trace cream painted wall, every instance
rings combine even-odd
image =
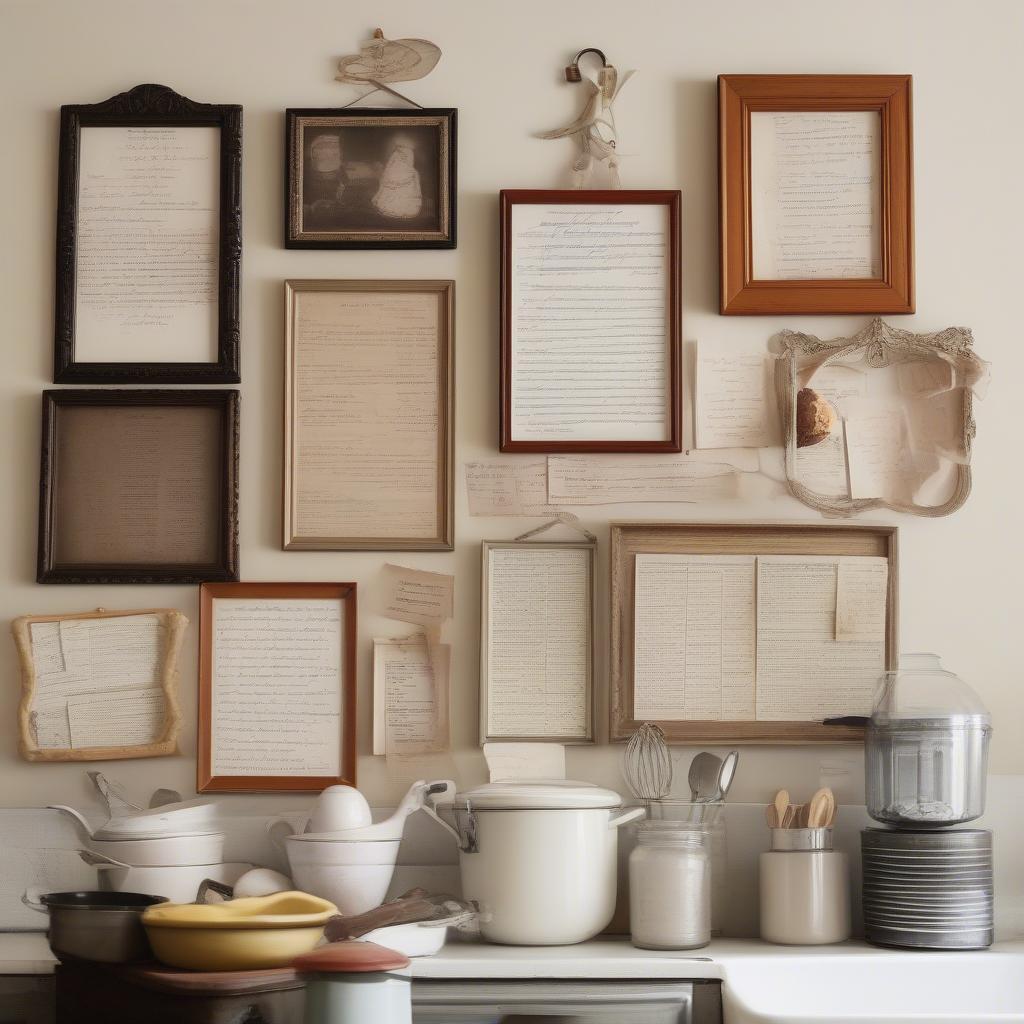
[[[4,0],[0,5],[0,105],[4,158],[0,163],[4,237],[0,283],[0,438],[0,615],[168,604],[196,619],[195,587],[42,587],[34,584],[40,391],[50,385],[58,107],[66,102],[95,102],[142,82],[162,82],[195,99],[244,105],[244,198],[241,564],[247,580],[358,580],[360,590],[359,701],[360,783],[375,803],[393,799],[404,788],[368,750],[371,636],[396,627],[367,613],[384,558],[457,574],[453,708],[460,782],[482,777],[477,737],[479,541],[512,536],[533,522],[469,519],[459,472],[455,552],[448,554],[283,553],[280,549],[282,282],[287,277],[451,277],[457,281],[457,463],[495,453],[497,348],[497,189],[557,186],[571,158],[571,145],[531,137],[574,113],[580,94],[559,80],[568,55],[587,44],[602,47],[619,67],[640,69],[619,103],[625,186],[683,189],[685,339],[766,338],[785,325],[833,336],[860,326],[856,318],[721,318],[717,313],[716,74],[724,72],[908,72],[914,75],[918,313],[898,325],[925,330],[958,323],[974,328],[979,353],[994,362],[994,382],[978,413],[975,492],[962,512],[940,521],[890,516],[901,528],[901,612],[903,649],[935,650],[979,690],[995,715],[994,769],[1004,773],[1024,773],[1024,706],[1019,691],[1024,533],[1020,528],[1020,405],[1013,388],[1024,385],[1024,351],[1019,328],[1019,239],[1024,225],[1019,172],[1024,159],[1017,100],[1024,6],[1012,0],[964,4],[955,0],[799,0],[708,2],[657,0],[629,5],[611,0],[519,0],[515,3],[391,0],[355,4],[329,0]],[[353,93],[333,81],[333,60],[352,49],[379,24],[390,35],[427,36],[445,50],[437,70],[407,91],[425,105],[459,107],[459,248],[438,253],[286,252],[281,245],[283,110],[288,106],[341,106]],[[745,749],[734,793],[741,800],[763,800],[777,784],[808,792],[825,772],[845,803],[861,796],[859,749],[754,747]],[[4,804],[31,805],[88,798],[81,766],[22,763],[16,752],[17,665],[12,643],[0,642],[0,774]],[[707,507],[621,506],[585,519],[601,540],[598,691],[606,680],[607,521],[614,518],[816,519],[816,514],[778,492],[749,502]],[[196,632],[193,626],[182,665],[182,702],[187,722],[181,756],[108,766],[139,795],[159,785],[191,790],[194,783]],[[570,752],[570,775],[620,786],[619,749],[603,746]]]

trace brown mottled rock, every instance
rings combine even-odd
[[[802,388],[797,395],[796,422],[797,448],[815,445],[825,440],[838,420],[835,410],[828,401],[811,388]]]

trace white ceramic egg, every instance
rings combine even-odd
[[[278,892],[289,891],[293,889],[293,881],[287,876],[274,870],[266,868],[255,868],[246,872],[238,878],[233,887],[234,898],[253,897],[270,895]]]
[[[371,824],[372,818],[370,807],[364,796],[355,787],[336,785],[327,788],[320,793],[305,832],[333,832],[362,827]]]

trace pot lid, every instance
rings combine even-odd
[[[530,780],[514,782],[488,783],[457,795],[455,799],[455,807],[465,807],[467,799],[473,808],[484,809],[568,809],[611,808],[620,807],[622,800],[619,794],[590,783],[566,780]]]

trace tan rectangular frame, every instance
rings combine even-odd
[[[611,524],[611,651],[609,708],[611,741],[627,740],[641,723],[634,718],[633,640],[635,555],[639,553],[761,555],[820,555],[885,557],[888,561],[885,662],[888,668],[894,667],[898,649],[898,528],[879,524],[759,523],[713,523],[649,521]],[[815,722],[658,721],[669,742],[756,743],[862,742],[863,726],[827,725]]]
[[[596,552],[596,541],[567,542],[547,541],[483,541],[482,546],[481,571],[481,631],[480,654],[480,742],[501,741],[557,742],[567,744],[592,744],[595,738],[594,663],[595,608],[594,591]],[[551,550],[559,548],[588,551],[589,597],[590,609],[587,617],[590,655],[588,661],[587,698],[587,736],[580,738],[568,738],[557,736],[492,736],[488,734],[489,711],[489,648],[488,639],[490,615],[489,600],[489,553],[495,549],[532,549]]]
[[[21,665],[22,690],[18,716],[19,724],[19,750],[24,760],[37,762],[99,761],[172,755],[176,753],[181,723],[181,714],[177,696],[177,659],[189,620],[176,609],[152,608],[148,609],[116,610],[98,609],[90,612],[44,615],[24,615],[14,620],[11,626]],[[159,684],[165,696],[165,715],[160,737],[152,743],[140,745],[59,749],[40,749],[32,740],[30,717],[36,682],[30,628],[33,623],[90,620],[138,615],[156,615],[162,618],[167,629],[167,643],[160,670]]]
[[[452,550],[454,542],[454,490],[453,479],[455,403],[454,374],[454,280],[337,280],[305,279],[285,281],[285,368],[283,506],[283,549],[288,550]],[[440,310],[439,323],[438,496],[437,517],[438,531],[435,537],[426,539],[329,537],[297,537],[295,530],[295,501],[296,485],[294,464],[296,433],[294,424],[296,376],[294,370],[295,320],[295,295],[304,292],[377,292],[383,295],[413,292],[432,292],[437,294]]]
[[[199,681],[197,737],[197,792],[237,792],[320,791],[330,785],[341,784],[356,786],[356,660],[357,634],[356,583],[299,582],[272,582],[268,583],[213,583],[200,585]],[[212,771],[212,684],[213,644],[212,629],[213,601],[218,598],[269,598],[341,600],[343,605],[343,630],[341,651],[342,705],[341,764],[338,776],[213,776]]]
[[[911,95],[912,78],[908,75],[719,75],[720,313],[741,315],[893,313],[914,313],[912,112]],[[856,111],[877,110],[882,118],[881,190],[882,244],[882,277],[877,279],[754,280],[752,266],[750,113],[754,111]]]

